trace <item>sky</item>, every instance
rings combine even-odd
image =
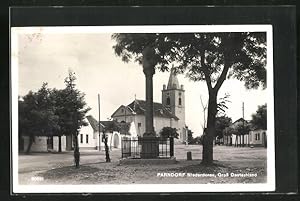
[[[23,33],[18,35],[18,48],[17,52],[18,60],[18,79],[19,95],[24,96],[31,90],[36,91],[41,87],[43,82],[48,82],[48,87],[60,89],[64,87],[64,78],[68,76],[68,71],[72,70],[75,74],[77,78],[76,83],[79,90],[85,93],[85,99],[88,106],[92,108],[88,114],[93,116],[98,120],[98,94],[100,94],[101,104],[101,120],[107,120],[120,105],[127,105],[132,102],[135,98],[145,100],[145,78],[142,70],[142,66],[134,62],[124,63],[115,54],[112,47],[115,43],[111,38],[111,33],[52,33],[40,32],[36,34],[27,34]],[[226,80],[220,89],[218,97],[222,97],[226,93],[230,94],[228,109],[225,113],[234,121],[242,117],[242,103],[244,102],[245,111],[244,109],[245,119],[250,120],[252,114],[256,112],[258,106],[267,102],[267,90],[246,90],[242,82],[235,80]],[[209,98],[207,88],[205,82],[195,82],[191,81],[183,75],[178,75],[179,84],[183,84],[185,89],[186,125],[194,132],[193,136],[198,136],[202,134],[202,129],[204,117],[203,109],[200,100],[200,96],[205,104]],[[160,72],[156,70],[153,80],[153,93],[155,102],[161,102],[161,92],[163,85],[168,83],[169,72]]]

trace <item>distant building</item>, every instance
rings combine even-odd
[[[249,133],[249,137],[250,145],[255,146],[260,146],[267,147],[267,131],[262,129],[257,129],[255,130],[251,130]]]
[[[170,74],[167,86],[163,84],[162,95],[162,103],[158,103],[154,102],[153,105],[154,116],[153,117],[154,129],[157,136],[163,127],[171,127],[176,128],[179,135],[179,140],[177,141],[184,142],[187,140],[187,131],[185,121],[185,91],[182,84],[180,86],[178,80],[173,68],[172,67]],[[136,132],[138,136],[142,136],[145,132],[145,115],[146,101],[137,99],[126,105],[121,105],[111,116],[115,121],[120,122],[124,122],[129,123],[133,122],[136,128]]]
[[[243,135],[239,133],[235,133],[229,134],[223,136],[223,144],[233,146],[240,146],[243,144],[246,146],[262,146],[267,147],[267,137],[266,130],[254,128],[253,128],[249,131],[250,132]],[[251,122],[246,120],[245,120],[242,118],[241,118],[232,123],[232,124],[230,127],[234,129],[239,126],[241,127],[244,124],[248,124]]]

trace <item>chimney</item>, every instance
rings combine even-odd
[[[166,90],[166,86],[167,85],[163,84],[163,90]]]
[[[184,85],[181,85],[181,89],[183,90],[184,89]]]

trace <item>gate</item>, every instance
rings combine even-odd
[[[153,154],[155,154],[157,158],[169,158],[174,156],[174,139],[172,138],[164,138],[166,139],[158,138],[153,138],[149,139],[140,137],[135,139],[128,138],[123,136],[122,141],[122,158],[148,158],[145,156],[153,156]],[[142,146],[147,146],[143,148],[142,147]],[[153,145],[157,145],[158,146],[153,146]]]

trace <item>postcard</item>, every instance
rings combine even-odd
[[[273,78],[273,52],[272,25],[242,25],[191,25],[103,26],[67,26],[11,27],[11,86],[12,126],[11,138],[12,148],[12,193],[119,193],[152,192],[275,192],[274,105]]]

